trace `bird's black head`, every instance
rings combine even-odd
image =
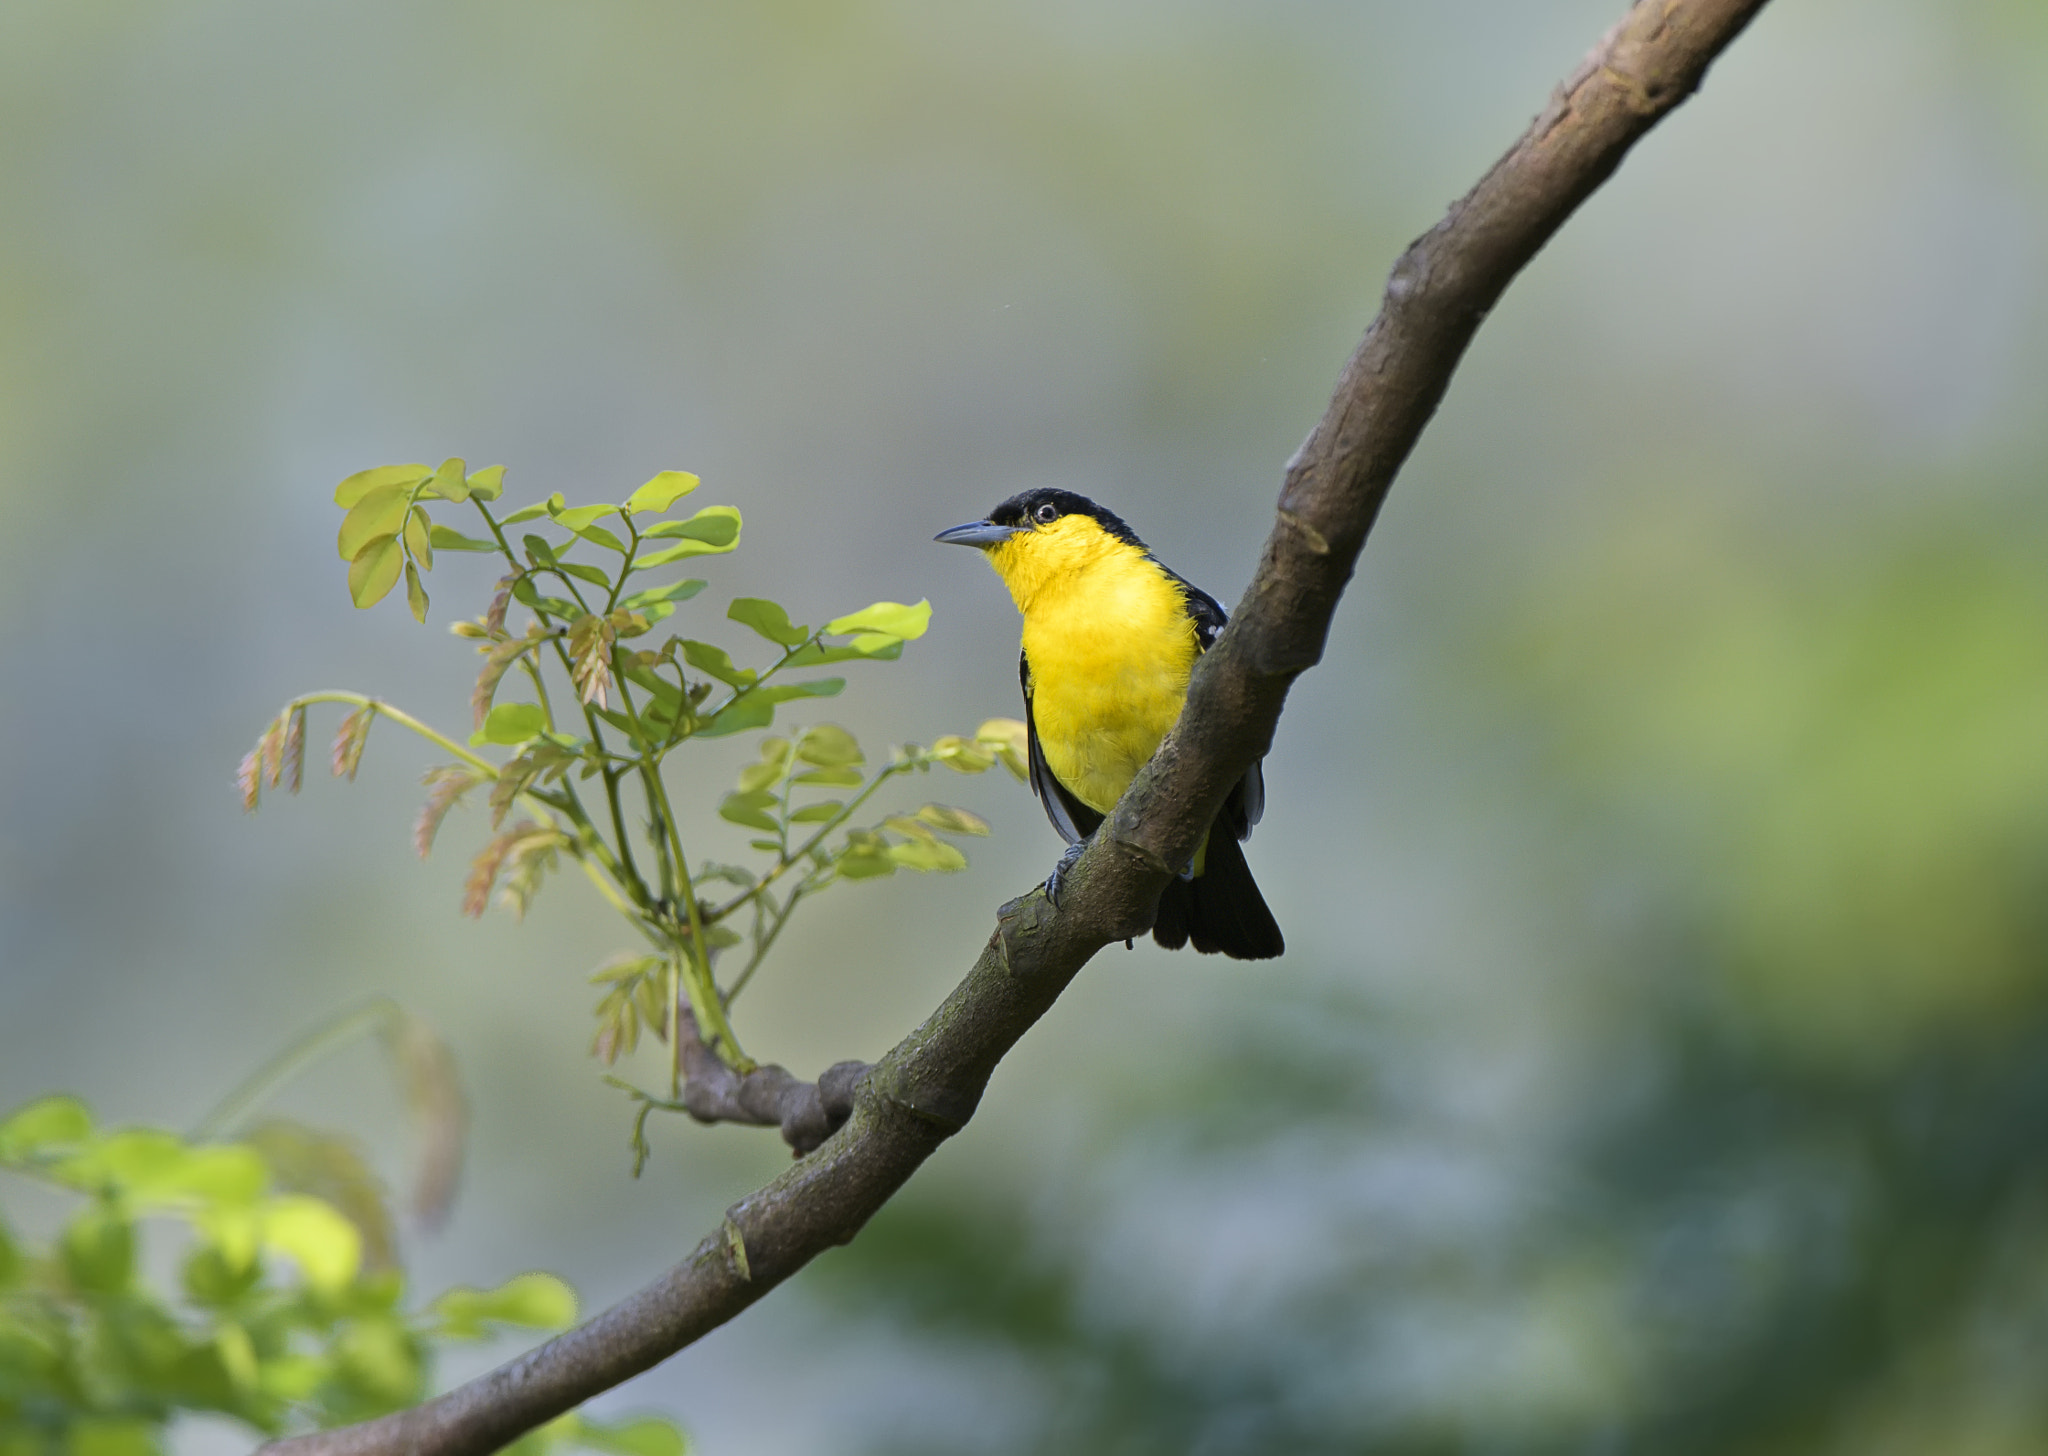
[[[1073,492],[1054,488],[1039,488],[1020,493],[1000,503],[989,513],[987,520],[994,525],[1024,528],[1040,528],[1054,524],[1065,516],[1084,516],[1093,520],[1108,535],[1143,550],[1145,545],[1120,517],[1086,497]]]

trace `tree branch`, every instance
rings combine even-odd
[[[935,1149],[969,1120],[997,1063],[1101,947],[1146,932],[1172,869],[1188,860],[1231,786],[1268,747],[1291,680],[1319,660],[1334,610],[1387,490],[1443,395],[1469,340],[1510,281],[1653,125],[1697,88],[1709,64],[1742,30],[1766,0],[1639,0],[1562,86],[1516,145],[1393,268],[1380,312],[1345,368],[1328,411],[1290,463],[1258,572],[1226,630],[1197,666],[1182,719],[1073,870],[1057,914],[1037,892],[1000,907],[997,928],[966,977],[929,1019],[858,1080],[848,1121],[813,1153],[729,1210],[723,1224],[663,1278],[546,1345],[419,1407],[357,1426],[286,1439],[267,1449],[282,1456],[479,1456],[659,1362],[745,1309],[828,1247],[848,1242]]]
[[[832,1065],[814,1082],[802,1081],[779,1065],[763,1065],[742,1076],[704,1044],[692,1013],[680,1008],[676,1019],[684,1074],[682,1101],[687,1114],[700,1123],[732,1122],[756,1126],[776,1126],[797,1156],[813,1151],[850,1118],[859,1081],[869,1070],[868,1064],[850,1060]]]

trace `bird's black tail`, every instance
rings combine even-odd
[[[1162,947],[1176,950],[1190,943],[1200,953],[1221,953],[1233,959],[1253,960],[1277,957],[1284,951],[1284,939],[1251,874],[1242,847],[1220,822],[1209,837],[1203,873],[1192,879],[1174,879],[1162,893],[1152,938]]]

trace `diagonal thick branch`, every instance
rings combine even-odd
[[[266,1449],[282,1456],[480,1456],[664,1359],[738,1314],[826,1249],[849,1241],[937,1147],[969,1120],[997,1063],[1102,946],[1145,932],[1172,867],[1188,859],[1230,787],[1269,745],[1291,681],[1319,660],[1335,607],[1392,481],[1441,399],[1470,339],[1509,283],[1654,124],[1696,90],[1712,60],[1736,38],[1766,0],[1639,0],[1560,88],[1518,142],[1393,268],[1380,312],[1346,366],[1327,412],[1290,463],[1258,571],[1228,628],[1198,665],[1181,720],[1076,866],[1056,913],[1037,892],[1000,907],[997,928],[964,980],[923,1024],[856,1081],[846,1123],[782,1175],[740,1202],[681,1265],[587,1323],[492,1372],[410,1410],[359,1425],[282,1440]],[[783,1121],[780,1108],[747,1109],[729,1088],[741,1120]]]

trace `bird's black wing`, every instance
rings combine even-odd
[[[1033,686],[1028,656],[1020,652],[1020,680],[1024,698],[1030,783],[1054,828],[1068,845],[1079,843],[1100,826],[1103,816],[1079,800],[1057,780],[1043,754],[1033,715]]]
[[[1221,605],[1213,598],[1154,557],[1153,564],[1181,590],[1187,612],[1195,625],[1199,647],[1204,651],[1208,650],[1227,622],[1227,615]]]
[[[1199,648],[1206,653],[1227,623],[1227,613],[1215,599],[1155,558],[1153,562],[1182,592],[1187,612],[1194,624]],[[1255,761],[1225,804],[1223,812],[1238,839],[1245,839],[1263,814],[1265,797],[1261,762]]]

